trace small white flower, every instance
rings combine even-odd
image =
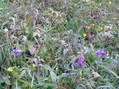
[[[61,44],[64,45],[67,43],[63,40],[61,40]]]
[[[6,27],[4,30],[5,33],[9,31],[8,30]]]
[[[27,37],[25,36],[23,36],[22,40],[25,42],[27,42]]]
[[[34,38],[36,36],[40,37],[41,35],[40,31],[37,30],[37,31],[33,33]]]

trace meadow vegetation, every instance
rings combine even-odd
[[[119,89],[119,5],[119,0],[0,0],[0,89]]]

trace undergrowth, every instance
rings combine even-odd
[[[119,89],[119,6],[118,8],[119,1],[117,0],[71,0],[11,0],[0,0],[0,89]]]

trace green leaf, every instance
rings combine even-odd
[[[50,73],[50,75],[53,83],[54,81],[56,84],[57,76],[52,70]]]
[[[23,70],[20,75],[19,77],[22,78],[26,72],[26,70]]]
[[[27,40],[32,40],[33,36],[33,32],[31,31],[27,38],[29,39]]]
[[[3,78],[5,83],[9,85],[10,85],[10,81],[8,77],[9,76],[4,76]]]
[[[41,50],[40,54],[40,58],[43,59],[45,58],[46,54],[46,49],[42,49],[44,50]]]
[[[25,84],[30,86],[31,84],[31,83],[25,80],[21,79],[17,80]]]

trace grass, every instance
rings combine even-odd
[[[43,2],[43,0],[0,0],[0,36],[1,34],[0,41],[0,89],[118,89],[119,87],[119,32],[118,4],[119,4],[118,0],[109,1],[109,0],[65,0],[61,0],[50,2],[50,0]],[[97,50],[101,52],[97,55]],[[78,62],[78,66],[74,65]],[[101,53],[102,51],[105,53]],[[81,60],[78,59],[81,58]]]

